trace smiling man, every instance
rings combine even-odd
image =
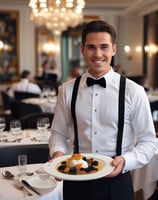
[[[61,88],[58,97],[55,114],[52,125],[52,133],[49,144],[50,150],[50,155],[54,158],[66,154],[70,154],[68,141],[74,140],[74,152],[99,154],[109,156],[114,158],[111,164],[115,169],[105,177],[94,180],[74,181],[64,181],[63,190],[63,194],[64,200],[69,200],[73,197],[77,200],[134,200],[132,182],[129,170],[139,168],[148,163],[153,156],[157,146],[155,133],[148,99],[143,87],[113,71],[110,65],[112,57],[116,54],[116,34],[114,28],[105,21],[98,20],[88,23],[83,30],[82,37],[81,51],[87,64],[88,71],[80,77],[82,79],[75,79],[65,82]],[[79,81],[79,87],[73,90],[74,84],[77,84],[76,80]],[[77,97],[75,102],[75,92]]]

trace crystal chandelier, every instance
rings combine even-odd
[[[30,6],[32,10],[30,19],[34,21],[37,26],[46,26],[48,30],[51,30],[55,35],[59,35],[62,31],[66,30],[68,26],[74,27],[81,23],[83,20],[83,15],[82,10],[85,6],[85,1],[83,0],[30,0],[29,5]]]

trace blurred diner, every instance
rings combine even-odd
[[[31,92],[32,93],[39,94],[41,93],[41,89],[40,88],[34,81],[33,77],[31,75],[30,71],[26,70],[23,70],[21,74],[21,80],[18,82],[12,84],[8,90],[8,94],[10,97],[14,97],[14,92],[17,91]]]

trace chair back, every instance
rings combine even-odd
[[[4,111],[9,111],[11,107],[10,105],[12,104],[10,103],[15,99],[11,97],[6,93],[8,92],[2,91],[1,90],[2,103]]]
[[[44,145],[39,145],[41,146],[35,145],[26,145],[20,146],[14,146],[4,147],[0,149],[1,153],[0,154],[0,167],[4,167],[17,165],[18,163],[18,155],[22,154],[26,154],[27,156],[27,162],[28,164],[39,163],[43,163],[48,161],[49,159],[49,150],[48,146]]]
[[[158,101],[152,101],[154,102],[150,102],[150,106],[152,114],[152,116],[154,123],[155,131],[158,132]]]
[[[19,119],[24,116],[27,115],[34,113],[42,113],[42,110],[40,106],[38,105],[27,103],[26,103],[19,101],[14,100],[14,101],[11,102],[11,112],[14,118]]]
[[[49,118],[50,124],[50,126],[53,120],[54,114],[55,113],[32,113],[34,114],[30,114],[25,116],[21,118],[20,119],[22,126],[23,129],[37,129],[37,122],[38,118],[45,117]]]
[[[35,98],[33,97],[37,98],[41,96],[40,95],[35,93],[28,92],[22,91],[15,91],[14,94],[15,99],[18,100],[22,100],[28,98]]]
[[[11,130],[10,129],[10,122],[13,118],[14,119],[12,115],[13,114],[0,114],[0,117],[4,117],[6,122],[6,126],[4,130],[5,131]]]

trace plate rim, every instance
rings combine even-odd
[[[100,154],[88,153],[80,153],[83,155],[87,157],[90,157],[102,160],[106,165],[107,166],[100,170],[95,173],[81,175],[77,175],[65,174],[60,172],[56,170],[56,166],[61,162],[65,160],[69,157],[73,155],[72,154],[68,155],[61,156],[56,158],[51,161],[46,162],[43,166],[43,168],[48,174],[53,176],[58,179],[68,180],[73,181],[93,180],[96,179],[101,178],[107,175],[113,171],[114,167],[111,165],[110,164],[113,159],[111,157],[104,155]],[[52,169],[50,172],[50,168],[52,168]]]

